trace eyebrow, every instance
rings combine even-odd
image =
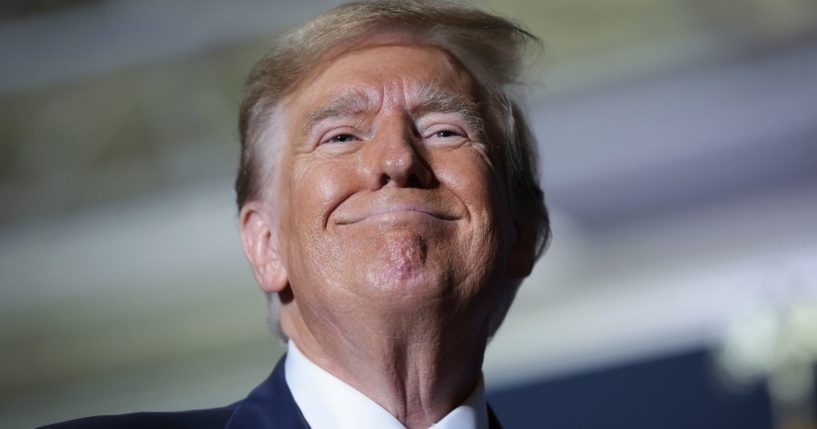
[[[425,83],[420,85],[415,88],[417,99],[411,113],[415,116],[419,114],[430,113],[454,113],[460,115],[467,121],[468,125],[480,133],[484,132],[484,120],[480,112],[479,104],[469,97],[464,96],[446,89],[442,89],[432,84]]]
[[[352,88],[343,90],[343,91],[326,104],[307,114],[306,125],[306,131],[311,130],[319,123],[327,119],[348,116],[354,116],[363,114],[369,110],[372,104],[369,95],[365,92],[359,89]]]
[[[414,117],[429,113],[454,113],[462,116],[471,127],[480,134],[484,132],[484,121],[479,109],[479,104],[470,98],[439,87],[429,83],[424,83],[412,88],[410,92],[416,94],[410,113]],[[309,132],[321,122],[328,119],[363,115],[371,109],[373,104],[370,94],[360,88],[347,88],[326,104],[306,114],[305,132]]]

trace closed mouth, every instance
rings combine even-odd
[[[372,218],[383,218],[407,216],[418,215],[423,215],[446,221],[452,221],[458,219],[442,211],[427,207],[415,205],[407,205],[397,204],[377,208],[346,216],[340,216],[336,223],[339,225],[347,225],[359,222]]]

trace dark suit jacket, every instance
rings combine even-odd
[[[88,417],[42,427],[41,429],[106,429],[110,428],[125,429],[308,429],[309,426],[297,406],[286,383],[283,357],[278,363],[270,376],[243,400],[222,408],[174,412],[146,412],[118,415]],[[489,406],[490,429],[502,429],[499,423]]]

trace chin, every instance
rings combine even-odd
[[[405,290],[427,283],[434,279],[428,274],[429,267],[427,263],[429,247],[428,239],[420,234],[405,230],[398,230],[382,233],[376,238],[375,245],[369,248],[372,252],[366,276],[370,283],[389,289]]]
[[[401,269],[395,270],[384,269],[384,267],[375,267],[370,269],[367,276],[368,286],[364,286],[376,293],[382,293],[387,295],[387,297],[396,298],[401,296],[428,295],[436,295],[440,293],[444,287],[443,283],[434,276],[422,271]]]

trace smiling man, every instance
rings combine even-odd
[[[535,143],[522,114],[509,93],[527,45],[537,40],[507,20],[470,8],[445,3],[388,1],[347,4],[329,11],[279,39],[269,55],[258,63],[247,83],[240,119],[242,154],[237,189],[243,247],[257,281],[270,300],[271,321],[288,341],[288,352],[268,380],[243,400],[225,408],[179,413],[147,413],[86,419],[67,424],[71,427],[382,428],[484,428],[500,426],[486,404],[481,369],[486,343],[498,328],[518,288],[545,247],[551,230],[537,179]]]

